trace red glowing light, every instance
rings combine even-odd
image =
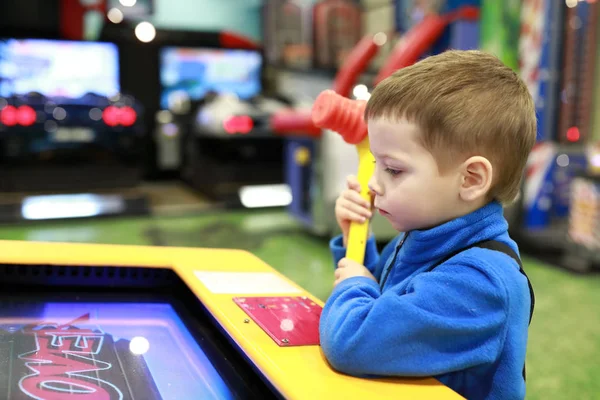
[[[123,126],[132,126],[135,122],[137,118],[137,114],[135,110],[132,108],[127,106],[120,109],[120,114],[119,118],[120,122]]]
[[[30,126],[34,124],[37,118],[35,110],[31,107],[26,105],[21,105],[17,110],[17,114],[16,118],[19,124],[23,126]]]
[[[120,111],[117,107],[113,106],[109,106],[103,111],[102,118],[106,125],[113,127],[118,125],[119,123],[119,117]]]
[[[252,119],[248,116],[233,116],[228,119],[224,121],[223,125],[224,129],[227,133],[232,134],[238,133],[245,134],[249,133],[253,129],[254,125]]]
[[[9,105],[5,107],[0,111],[0,122],[7,126],[13,126],[17,124],[17,111],[16,107]]]
[[[576,127],[572,127],[567,130],[567,132],[566,137],[568,141],[573,142],[575,142],[579,140],[580,138],[580,132],[578,128]]]
[[[132,126],[136,122],[137,118],[137,114],[135,110],[131,107],[127,106],[120,108],[113,106],[109,106],[103,111],[102,118],[106,125],[114,127],[118,125],[128,126]]]

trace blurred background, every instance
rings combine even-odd
[[[349,98],[368,100],[370,89],[396,69],[447,49],[481,49],[494,53],[523,77],[535,99],[539,121],[538,142],[530,158],[519,201],[505,211],[512,233],[519,244],[538,299],[529,337],[528,366],[528,399],[592,399],[600,397],[600,313],[600,249],[600,18],[597,0],[85,0],[1,0],[0,5],[0,239],[247,249],[323,300],[330,294],[334,275],[327,239],[338,233],[333,212],[335,199],[358,164],[356,151],[336,133],[315,128],[310,119],[310,109],[319,92],[330,88]],[[372,223],[381,245],[396,234],[377,216]]]

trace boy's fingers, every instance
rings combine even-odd
[[[347,177],[347,184],[348,188],[353,190],[356,191],[360,191],[361,186],[356,177],[352,175],[351,175]]]
[[[348,217],[351,217],[351,215],[356,215],[362,217],[370,218],[372,214],[370,210],[351,201],[345,200],[340,203],[340,211],[342,211],[342,214],[348,213]]]
[[[371,209],[371,202],[364,199],[363,199],[359,193],[355,191],[350,190],[345,192],[344,192],[342,197],[348,201],[349,201],[367,209]]]
[[[348,221],[356,222],[360,223],[365,222],[367,217],[361,215],[350,211],[346,211],[346,213],[344,213],[343,218],[344,219]]]

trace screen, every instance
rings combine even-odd
[[[163,107],[167,108],[169,95],[174,92],[184,92],[193,100],[200,100],[210,92],[221,94],[226,93],[232,93],[245,100],[259,94],[262,88],[261,83],[262,57],[257,51],[230,49],[173,48],[166,48],[161,51],[160,77],[163,90],[161,101]]]
[[[38,92],[48,97],[57,97],[74,99],[82,97],[85,93],[92,93],[102,96],[110,97],[120,92],[119,77],[119,60],[117,46],[110,43],[26,39],[20,40],[14,39],[0,40],[0,96],[22,95],[32,92]]]
[[[0,383],[1,397],[12,399],[92,399],[96,400],[121,399],[229,399],[235,397],[170,304],[166,303],[141,303],[61,302],[14,304],[2,308],[0,316]]]

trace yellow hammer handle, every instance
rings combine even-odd
[[[374,172],[375,166],[373,157],[370,151],[368,137],[365,137],[362,141],[357,144],[356,148],[358,152],[359,162],[357,178],[361,188],[360,196],[371,204],[371,195],[368,187],[368,183]],[[352,260],[364,265],[364,260],[366,244],[368,238],[370,221],[368,219],[362,223],[352,222],[350,226],[347,244],[346,257]]]

